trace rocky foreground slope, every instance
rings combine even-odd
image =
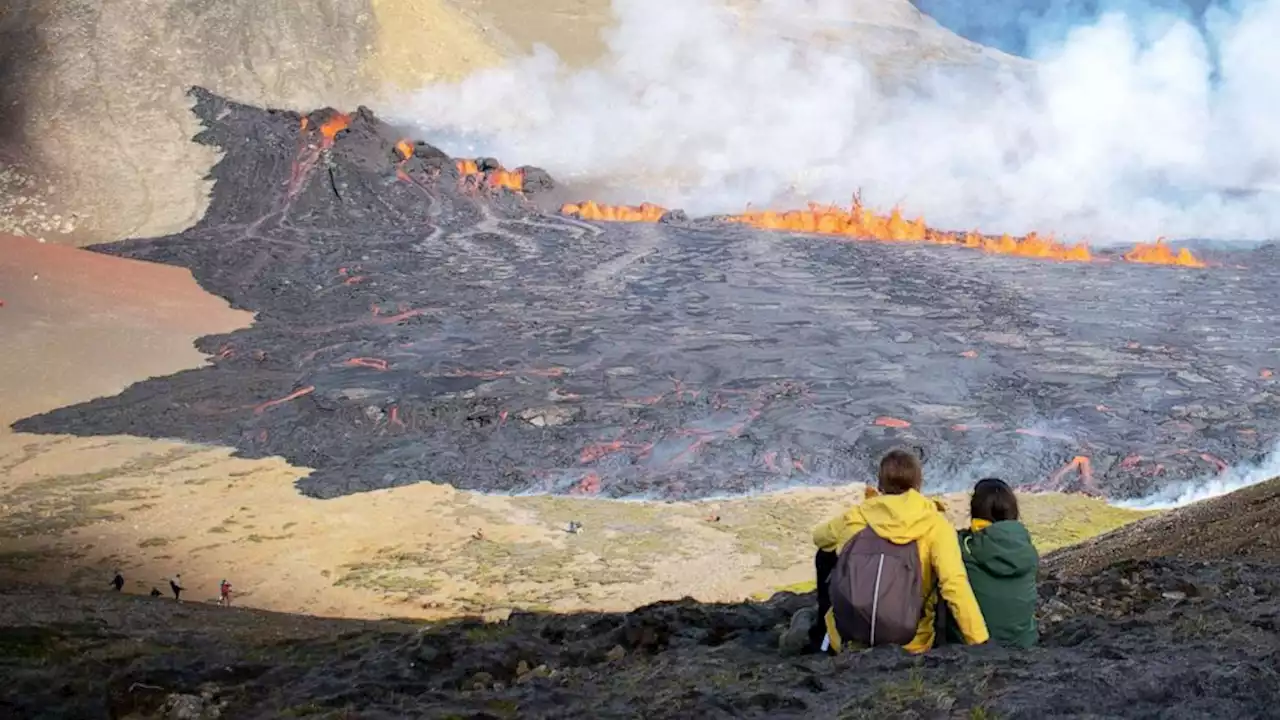
[[[333,718],[682,717],[1163,717],[1271,717],[1280,698],[1276,667],[1280,645],[1280,577],[1277,553],[1259,553],[1246,562],[1229,558],[1131,560],[1143,547],[1109,539],[1114,564],[1084,576],[1062,570],[1053,556],[1041,586],[1043,647],[1030,651],[946,646],[920,658],[885,649],[838,657],[780,658],[773,648],[780,625],[812,598],[783,593],[764,603],[708,605],[687,601],[661,603],[623,614],[517,615],[500,624],[461,621],[433,626],[329,620],[107,595],[79,596],[35,588],[6,589],[0,607],[0,715],[7,717]],[[1230,497],[1166,516],[1173,528],[1216,506],[1231,507]],[[1226,532],[1249,532],[1248,526],[1218,526]]]

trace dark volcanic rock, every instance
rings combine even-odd
[[[234,446],[246,456],[278,455],[317,470],[299,483],[304,492],[321,498],[430,480],[476,490],[682,497],[860,480],[883,450],[902,443],[929,449],[928,476],[934,488],[965,485],[981,474],[998,474],[1019,484],[1132,496],[1266,453],[1280,428],[1272,347],[1280,331],[1277,263],[1253,261],[1198,270],[1108,262],[1073,264],[994,256],[953,248],[771,234],[708,220],[596,225],[538,212],[527,197],[466,177],[437,148],[421,143],[401,162],[393,132],[363,107],[328,148],[319,130],[333,111],[308,115],[251,108],[197,91],[197,110],[208,127],[196,140],[225,149],[208,214],[195,228],[176,236],[119,243],[96,250],[188,267],[204,287],[259,315],[254,328],[198,341],[215,358],[210,366],[136,384],[119,395],[25,419],[14,427],[30,432],[172,437]],[[554,183],[529,167],[525,184],[540,191]]]
[[[897,649],[783,659],[774,650],[778,630],[812,598],[783,594],[766,603],[709,606],[689,600],[656,604],[623,614],[554,615],[517,613],[507,623],[453,622],[432,627],[305,618],[113,596],[79,597],[62,592],[6,589],[0,598],[0,711],[14,717],[115,717],[151,713],[181,702],[236,718],[319,717],[723,718],[894,717],[942,718],[1151,717],[1169,718],[1272,718],[1280,698],[1276,669],[1280,656],[1280,567],[1268,564],[1149,561],[1120,563],[1083,580],[1049,578],[1043,585],[1042,647],[1027,651],[947,646],[915,658]]]
[[[1280,478],[1272,480],[1216,498],[1159,514],[1127,525],[1101,536],[1056,551],[1045,558],[1044,566],[1065,576],[1086,576],[1120,560],[1146,560],[1162,557],[1203,560],[1226,557],[1241,560],[1280,562]]]

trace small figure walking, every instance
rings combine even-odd
[[[122,591],[125,581],[121,572],[117,569],[114,574],[111,584],[116,592]]]
[[[224,607],[230,607],[231,603],[231,597],[232,585],[225,579],[223,579],[220,584],[220,604]]]
[[[180,594],[184,589],[181,583],[181,577],[180,573],[174,576],[169,582],[172,591],[175,599],[180,602]]]

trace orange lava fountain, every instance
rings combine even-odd
[[[795,210],[783,213],[753,211],[729,217],[726,221],[741,223],[762,229],[836,235],[859,239],[870,239],[886,241],[923,242],[970,247],[990,253],[1054,259],[1066,261],[1087,262],[1093,259],[1086,244],[1066,245],[1033,233],[1023,237],[1002,236],[995,239],[975,232],[957,233],[939,231],[929,228],[922,218],[907,221],[896,207],[888,216],[878,214],[864,207],[855,200],[849,210],[810,203],[808,210]]]
[[[486,171],[481,170],[476,160],[456,160],[455,164],[459,173],[465,178],[471,176],[485,176],[486,181],[491,188],[505,187],[516,192],[522,192],[524,188],[524,175],[520,170],[511,171],[500,167],[494,170]]]
[[[1033,232],[1021,237],[1006,235],[994,237],[975,231],[959,233],[936,230],[927,226],[923,219],[907,220],[897,208],[885,216],[865,208],[856,198],[849,209],[810,203],[807,209],[781,212],[748,210],[744,213],[719,218],[726,222],[745,224],[759,229],[843,236],[851,239],[899,242],[918,242],[959,246],[976,249],[986,253],[1048,259],[1071,262],[1090,262],[1096,260],[1087,243],[1068,244],[1056,241],[1052,236]],[[655,222],[667,212],[666,208],[646,203],[639,206],[614,206],[588,202],[562,205],[561,213],[586,220],[625,222]],[[1185,248],[1175,251],[1161,241],[1154,243],[1140,243],[1122,257],[1127,261],[1141,263],[1201,267],[1206,265]]]
[[[571,215],[586,220],[625,222],[658,222],[667,211],[665,208],[647,203],[637,206],[623,206],[601,205],[591,201],[579,204],[566,204],[562,206],[560,212],[565,215]]]
[[[1153,243],[1139,243],[1129,252],[1123,256],[1126,261],[1138,263],[1175,265],[1201,268],[1206,266],[1204,262],[1198,259],[1186,248],[1181,248],[1176,251],[1165,243],[1162,238]]]
[[[928,227],[922,217],[908,221],[896,207],[887,216],[867,209],[856,196],[849,208],[809,203],[807,209],[781,212],[749,210],[743,213],[721,217],[720,221],[747,225],[758,229],[842,236],[850,239],[924,243],[968,247],[985,253],[1047,259],[1070,262],[1093,262],[1095,258],[1087,243],[1068,244],[1034,232],[1016,237],[1007,234],[995,237],[977,232],[947,232]],[[668,213],[668,208],[648,203],[635,206],[601,204],[588,201],[563,204],[561,214],[592,221],[655,223]],[[1201,268],[1207,265],[1185,248],[1174,250],[1160,238],[1153,243],[1139,243],[1121,257],[1127,262]],[[504,188],[517,192],[524,191],[524,172],[500,167],[484,170],[475,159],[457,159],[454,164],[463,179],[479,178],[490,188]],[[320,127],[324,147],[332,146],[338,133],[350,125],[350,116],[335,112]],[[413,157],[414,147],[408,139],[401,139],[394,147],[402,159],[399,166]],[[309,121],[303,117],[300,128],[305,132]]]
[[[335,113],[320,126],[320,131],[323,136],[323,147],[331,147],[335,141],[337,134],[350,126],[350,116],[342,113]]]

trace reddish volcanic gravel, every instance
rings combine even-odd
[[[33,412],[119,392],[141,377],[160,376],[203,364],[206,358],[193,347],[192,340],[200,335],[237,330],[251,323],[251,315],[231,310],[225,301],[201,290],[186,269],[120,258],[21,237],[0,236],[0,332],[5,350],[0,356],[0,422],[5,425]]]

